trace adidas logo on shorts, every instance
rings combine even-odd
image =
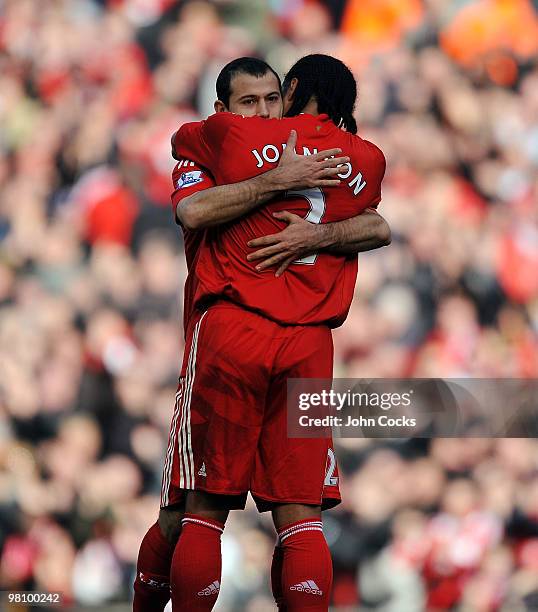
[[[197,594],[200,596],[208,596],[218,594],[220,589],[220,584],[218,580],[216,580],[207,587],[201,591],[200,590]]]
[[[312,580],[308,580],[303,582],[302,582],[290,587],[290,590],[299,591],[316,595],[323,595],[323,592],[319,588],[316,583]]]
[[[205,462],[203,462],[201,467],[197,474],[200,476],[207,477],[206,470]]]

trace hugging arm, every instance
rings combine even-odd
[[[222,224],[245,215],[285,190],[334,186],[340,183],[338,166],[349,161],[348,157],[330,157],[342,154],[340,149],[326,150],[311,156],[297,155],[295,149],[297,134],[292,130],[278,166],[260,175],[234,184],[211,187],[192,194],[180,200],[176,207],[176,216],[185,228],[195,230]],[[250,241],[249,246],[260,249],[249,256],[249,260],[261,260],[259,270],[279,264],[277,274],[281,274],[295,259],[320,250],[327,250],[336,254],[350,255],[390,244],[390,229],[385,220],[370,207],[361,214],[346,220],[328,224],[314,225],[297,216],[287,212],[275,213],[275,217],[287,222],[288,226],[282,232]],[[172,138],[173,154],[177,159],[178,153],[194,160],[214,173],[218,165],[219,147],[214,144],[223,142],[231,124],[239,119],[228,112],[212,116],[208,121],[184,125]],[[380,198],[380,192],[371,198],[371,206],[375,206]],[[380,176],[374,183],[380,184],[385,167],[383,158]]]
[[[247,256],[249,261],[260,261],[256,267],[260,271],[270,267],[277,266],[276,276],[280,276],[292,262],[306,255],[321,251],[325,251],[340,255],[355,255],[360,252],[376,249],[390,244],[391,240],[390,227],[384,218],[371,207],[357,216],[341,221],[323,224],[313,224],[298,216],[287,211],[274,213],[274,217],[289,224],[280,232],[249,241],[248,246],[259,249]]]
[[[255,177],[234,184],[214,186],[185,197],[178,202],[176,209],[176,217],[186,229],[195,230],[218,225],[237,219],[262,205],[283,191],[291,189],[334,186],[340,183],[337,175],[341,170],[336,167],[348,161],[348,157],[330,157],[341,154],[341,149],[331,149],[309,156],[297,155],[294,150],[297,139],[296,131],[292,130],[288,139],[285,150],[277,167]]]
[[[299,258],[321,251],[326,251],[334,254],[351,256],[361,252],[376,249],[390,244],[391,238],[390,227],[384,218],[375,210],[381,199],[381,186],[386,167],[386,160],[380,149],[371,143],[366,143],[370,178],[360,213],[351,218],[333,223],[313,224],[298,216],[285,211],[273,214],[276,218],[289,224],[282,231],[250,241],[247,245],[258,250],[248,256],[249,261],[258,261],[257,269],[262,270],[273,266],[277,266],[276,275],[280,276],[289,265]]]

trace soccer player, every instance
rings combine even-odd
[[[189,271],[185,287],[184,324],[186,328],[192,312],[196,278],[193,273],[198,252],[206,234],[200,227],[216,225],[240,216],[249,210],[254,201],[258,206],[285,189],[301,187],[326,187],[337,183],[335,167],[338,159],[330,164],[322,161],[330,151],[309,157],[295,154],[292,146],[282,158],[278,167],[251,179],[231,185],[216,186],[212,175],[204,168],[189,160],[181,159],[173,171],[174,192],[172,196],[173,207],[187,205],[195,209],[191,216],[192,230],[183,226],[186,257]],[[158,521],[148,531],[142,542],[138,560],[133,609],[137,612],[162,612],[169,599],[169,576],[172,553],[180,530],[184,497],[179,485],[177,443],[179,425],[178,412],[183,398],[178,392],[163,476],[161,507]],[[240,58],[228,64],[221,72],[217,81],[217,100],[214,107],[217,112],[230,111],[246,116],[257,115],[264,118],[280,117],[282,113],[282,101],[279,78],[265,62],[254,58]],[[386,223],[381,216],[362,214],[348,240],[358,248],[375,248],[383,244],[387,229]],[[311,224],[306,225],[289,244],[303,247],[310,244],[313,251],[317,245],[317,235],[310,234]]]
[[[176,152],[209,168],[219,185],[247,179],[273,167],[287,149],[286,141],[291,128],[297,130],[298,148],[305,154],[331,148],[341,149],[348,158],[340,167],[338,186],[291,191],[267,205],[207,235],[196,262],[197,289],[194,302],[199,311],[192,317],[182,372],[183,396],[178,446],[180,487],[188,491],[182,532],[174,552],[171,579],[174,610],[211,610],[217,598],[220,578],[220,536],[230,509],[243,507],[249,490],[260,510],[271,510],[279,538],[273,562],[273,591],[281,609],[327,611],[332,580],[332,564],[321,526],[321,510],[339,503],[336,463],[331,439],[288,439],[286,435],[286,379],[291,378],[332,378],[332,340],[330,328],[343,324],[351,303],[357,271],[357,259],[322,251],[294,261],[282,276],[260,271],[249,260],[249,241],[280,229],[278,219],[284,209],[305,216],[310,223],[342,222],[379,203],[385,166],[384,156],[376,146],[356,136],[356,125],[352,114],[356,96],[356,81],[345,65],[331,57],[317,55],[303,58],[289,71],[284,84],[284,103],[289,119],[264,121],[226,113],[218,114],[201,123],[184,125],[175,136]],[[187,206],[177,208],[182,220]],[[339,248],[343,254],[350,252],[348,246]]]

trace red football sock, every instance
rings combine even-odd
[[[283,551],[283,547],[277,542],[273,553],[271,569],[271,585],[272,593],[276,603],[279,612],[286,612],[283,596],[282,587],[282,571],[284,554]]]
[[[185,514],[182,523],[182,531],[174,552],[171,571],[172,604],[174,612],[203,612],[212,610],[219,594],[220,586],[222,561],[221,554],[221,536],[225,524],[193,514]]]
[[[162,612],[170,599],[170,569],[174,548],[163,536],[157,522],[150,528],[143,539],[140,547],[137,564],[137,573],[134,585],[134,591],[133,612]]]
[[[282,579],[282,595],[286,612],[301,612],[306,610],[312,612],[327,612],[329,608],[330,596],[332,585],[332,562],[328,546],[323,534],[321,520],[313,518],[296,522],[286,526],[279,530],[280,544],[283,550]]]

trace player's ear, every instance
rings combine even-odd
[[[215,113],[225,112],[229,111],[228,110],[223,102],[219,100],[216,100],[214,103],[214,107]]]
[[[284,102],[289,104],[290,106],[292,102],[293,101],[295,92],[298,84],[298,79],[294,77],[295,78],[292,78],[288,87],[284,95]]]
[[[174,132],[171,138],[171,144],[172,156],[174,159],[178,159],[176,156],[175,143],[175,139],[177,132]]]

